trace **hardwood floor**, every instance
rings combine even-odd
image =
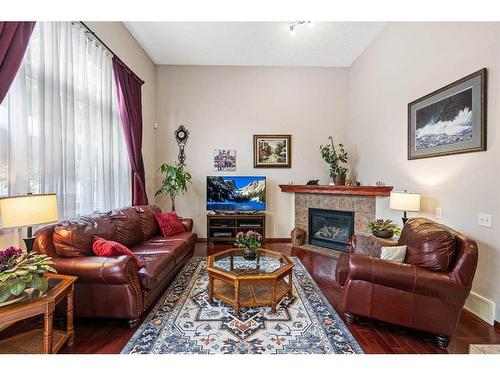
[[[394,354],[398,353],[413,354],[454,353],[468,353],[469,344],[500,344],[500,329],[490,326],[464,309],[456,333],[447,350],[440,349],[435,345],[433,337],[428,334],[380,322],[363,319],[353,324],[346,323],[349,329],[366,353],[385,353]],[[77,319],[75,323],[75,343],[72,353],[119,353],[134,333],[136,329],[128,329],[121,321],[105,319]],[[295,248],[285,243],[267,243],[266,248],[297,257],[301,260],[329,301],[343,319],[343,312],[341,306],[340,289],[335,286],[334,277],[336,258],[300,248]],[[205,243],[197,243],[194,256],[206,256],[231,247],[224,245],[218,245],[209,249]],[[143,319],[148,315],[144,314]]]

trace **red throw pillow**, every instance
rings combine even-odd
[[[173,212],[165,212],[154,215],[157,221],[161,231],[164,237],[171,236],[186,231],[182,223],[176,213],[172,211]]]
[[[141,268],[145,266],[142,260],[133,253],[133,252],[123,245],[117,242],[109,240],[104,239],[95,235],[91,238],[93,238],[92,250],[95,255],[100,256],[108,257],[124,255],[129,255],[133,257],[136,261],[139,268]]]

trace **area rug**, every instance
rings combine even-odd
[[[271,314],[271,307],[241,308],[237,317],[232,307],[216,300],[211,306],[208,300],[208,278],[206,269],[207,261],[205,257],[195,257],[189,261],[162,297],[156,306],[123,349],[121,353],[132,354],[288,354],[346,354],[363,353],[359,345],[302,264],[298,258],[291,258],[295,265],[293,271],[293,298],[286,297],[279,303],[276,314]]]

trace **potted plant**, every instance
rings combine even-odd
[[[329,166],[329,174],[333,184],[338,185],[345,185],[346,176],[348,172],[348,168],[341,165],[341,163],[347,163],[348,158],[347,153],[344,148],[343,144],[338,144],[338,151],[331,136],[329,138],[330,144],[320,146],[320,150],[322,158],[324,159]]]
[[[171,210],[175,212],[175,200],[176,196],[183,194],[187,191],[187,183],[191,181],[192,175],[188,172],[183,170],[183,168],[179,166],[175,166],[167,164],[162,164],[158,170],[165,174],[165,176],[161,184],[160,189],[154,194],[157,196],[164,193],[170,197],[171,201]]]
[[[376,219],[378,220],[368,222],[367,227],[371,230],[373,235],[380,238],[390,238],[401,233],[401,231],[399,227],[389,219],[383,220],[385,219]]]
[[[47,291],[48,287],[47,279],[43,275],[44,272],[51,272],[56,273],[57,271],[52,267],[54,264],[51,258],[45,255],[34,252],[26,253],[20,248],[10,247],[0,252],[0,304],[4,305],[15,302],[24,298],[28,290],[31,290],[34,297],[37,294],[42,295]]]
[[[262,235],[254,231],[250,230],[245,233],[243,232],[237,232],[236,239],[234,243],[235,246],[244,249],[243,256],[245,259],[252,260],[256,258],[257,254],[257,249],[261,247],[262,243]]]

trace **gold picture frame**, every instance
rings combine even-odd
[[[292,154],[291,141],[291,135],[253,135],[254,149],[254,168],[291,168],[291,158]]]

